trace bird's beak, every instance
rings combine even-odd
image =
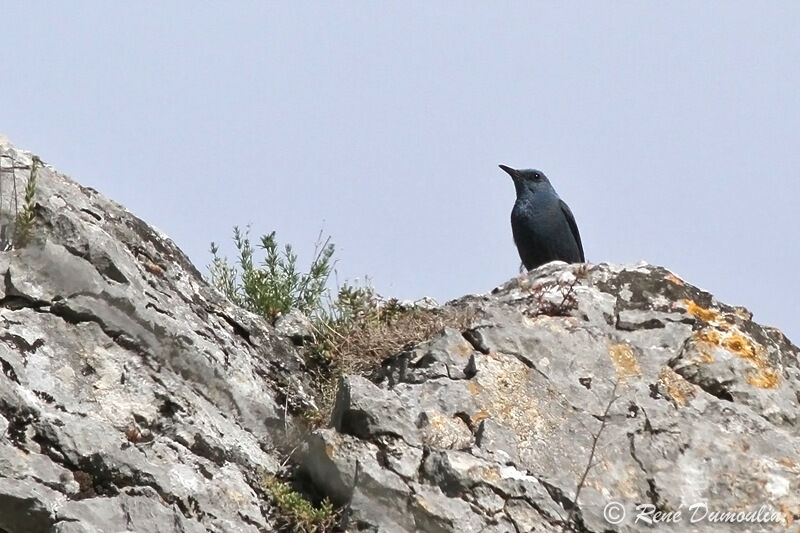
[[[517,175],[517,171],[514,169],[505,165],[500,164],[499,167],[500,168],[507,173],[513,178],[511,179],[516,179]]]

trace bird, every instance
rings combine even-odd
[[[581,263],[586,261],[578,228],[573,214],[568,206],[559,196],[543,172],[532,169],[519,170],[503,165],[498,166],[510,175],[514,183],[516,191],[516,200],[511,213],[511,222],[513,238],[524,266],[529,271],[551,261],[559,260],[569,263]]]

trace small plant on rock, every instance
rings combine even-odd
[[[279,480],[273,476],[265,475],[261,477],[261,485],[270,497],[286,530],[298,533],[327,533],[333,531],[339,515],[331,502],[326,498],[317,506],[291,487],[288,483]]]
[[[38,156],[33,156],[28,180],[25,188],[22,209],[18,208],[16,182],[13,170],[23,167],[12,166],[10,170],[12,170],[13,196],[9,204],[14,203],[14,212],[13,223],[0,228],[2,244],[4,250],[11,248],[21,248],[29,242],[35,219],[35,201],[37,186],[38,171],[42,163]]]
[[[579,280],[578,275],[570,281],[559,280],[557,281],[548,281],[535,287],[528,298],[528,305],[525,311],[526,314],[532,317],[542,315],[555,317],[562,316],[569,316],[570,313],[578,308],[578,302],[575,293],[575,288]]]
[[[264,258],[260,265],[254,260],[255,250],[249,236],[249,227],[244,231],[234,227],[234,242],[238,251],[238,265],[229,263],[227,258],[219,256],[219,249],[215,243],[211,243],[212,262],[209,267],[212,284],[236,304],[272,320],[294,308],[312,316],[322,308],[322,300],[333,265],[334,246],[329,237],[323,241],[320,234],[315,246],[314,257],[307,273],[298,272],[297,257],[289,243],[280,249],[274,231],[261,237],[259,247],[264,253]]]
[[[403,305],[398,300],[381,298],[369,283],[344,285],[338,289],[335,298],[330,299],[327,284],[332,270],[334,247],[329,238],[316,241],[314,258],[307,273],[298,272],[296,255],[289,244],[279,249],[274,232],[263,236],[260,245],[265,257],[260,265],[256,265],[254,248],[249,237],[249,231],[234,227],[234,243],[239,252],[237,263],[233,264],[219,254],[219,247],[211,243],[212,262],[209,267],[211,282],[235,304],[259,314],[271,321],[292,309],[298,309],[310,319],[313,340],[306,346],[308,368],[316,377],[319,410],[303,414],[312,427],[326,422],[332,408],[338,379],[345,374],[368,374],[378,368],[385,359],[416,343],[426,340],[446,326],[467,330],[471,317],[470,313],[449,308],[441,309],[415,305]]]

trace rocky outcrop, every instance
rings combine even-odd
[[[309,385],[294,347],[258,318],[235,307],[207,285],[183,253],[169,239],[113,202],[46,167],[38,169],[36,223],[29,246],[0,254],[0,460],[0,530],[7,532],[152,531],[264,531],[272,529],[268,500],[259,490],[259,475],[276,472],[283,457],[279,442],[295,422],[287,412],[304,405]],[[2,206],[8,213],[13,179],[21,192],[31,172],[32,156],[5,144],[3,148]]]
[[[677,531],[782,530],[800,517],[800,427],[797,419],[800,382],[798,351],[779,331],[757,325],[745,309],[727,306],[664,269],[643,264],[626,267],[549,264],[486,295],[469,297],[448,304],[477,314],[476,322],[466,331],[447,331],[387,361],[376,380],[348,375],[340,387],[331,428],[317,431],[306,442],[305,466],[313,480],[349,509],[353,526],[371,525],[382,531],[490,532],[648,530],[648,520],[662,519],[655,527]]]
[[[471,296],[446,304],[449,312],[471,317],[465,330],[448,329],[388,359],[375,375],[342,377],[330,426],[307,434],[295,458],[309,487],[328,495],[342,510],[342,528],[349,531],[500,532],[559,531],[734,531],[783,530],[800,516],[799,351],[779,331],[757,325],[745,309],[727,306],[664,269],[648,265],[569,265],[552,263],[482,296]],[[39,170],[35,225],[27,246],[0,253],[0,532],[189,531],[272,531],[280,521],[266,494],[262,477],[277,472],[287,457],[285,440],[300,425],[296,416],[313,404],[311,382],[295,345],[307,341],[307,323],[296,313],[279,322],[280,331],[230,303],[208,286],[181,251],[167,238],[116,204],[45,166]],[[10,179],[21,192],[30,173],[31,156],[6,144],[0,147],[4,159],[0,211],[9,209]]]

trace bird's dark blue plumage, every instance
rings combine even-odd
[[[517,196],[511,215],[512,234],[522,262],[526,269],[531,270],[550,261],[559,260],[569,263],[586,262],[578,228],[571,210],[555,191],[546,176],[538,170],[516,170],[504,165],[499,166],[513,178]]]

